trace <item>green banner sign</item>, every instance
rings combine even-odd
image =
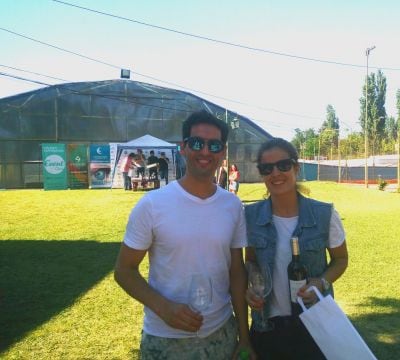
[[[87,146],[80,144],[67,144],[68,153],[69,187],[72,189],[77,189],[88,188],[88,163]]]
[[[44,187],[45,190],[67,189],[67,177],[65,144],[51,143],[42,144],[43,173]]]

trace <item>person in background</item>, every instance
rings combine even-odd
[[[179,151],[178,150],[175,154],[176,173],[176,178],[177,180],[184,176],[185,175],[186,165],[185,158],[182,156],[181,155]]]
[[[225,156],[228,127],[225,123],[206,111],[192,113],[183,123],[181,153],[186,159],[186,173],[182,178],[143,196],[130,214],[124,238],[117,261],[114,274],[117,282],[129,295],[145,305],[144,323],[140,348],[141,360],[176,359],[210,359],[217,360],[236,359],[240,350],[247,349],[250,353],[251,359],[255,359],[249,340],[245,294],[247,281],[242,255],[242,247],[246,245],[246,233],[243,207],[239,199],[213,183],[214,173]],[[192,277],[198,273],[208,277],[212,286],[212,300],[205,309],[200,312],[190,307],[189,291]],[[147,282],[138,268],[146,254],[149,255],[149,277]]]
[[[147,162],[148,165],[157,164],[157,166],[149,168],[149,179],[158,179],[158,157],[155,156],[154,151],[155,150],[151,150],[150,152],[150,156],[148,157]]]
[[[257,157],[257,167],[270,196],[265,200],[249,205],[245,209],[248,239],[248,246],[246,250],[246,265],[249,270],[249,278],[256,265],[267,267],[272,275],[272,291],[265,301],[255,295],[251,287],[247,291],[246,298],[252,311],[251,341],[260,359],[324,359],[323,355],[297,315],[292,314],[287,269],[292,257],[290,241],[292,236],[298,236],[300,251],[300,259],[308,269],[308,283],[301,287],[297,295],[303,298],[304,303],[309,305],[317,301],[314,291],[306,292],[311,285],[315,286],[324,294],[333,294],[332,284],[345,272],[348,262],[348,257],[344,230],[339,215],[331,204],[320,202],[302,195],[296,182],[299,168],[297,151],[292,144],[281,138],[274,138],[261,145]],[[267,330],[261,328],[261,311],[268,320]],[[327,263],[326,250],[329,252],[331,262]]]
[[[146,160],[144,155],[142,149],[137,149],[137,154],[134,160],[134,163],[136,167],[136,176],[139,177],[139,176],[143,179],[145,175],[145,160]]]
[[[224,189],[228,188],[227,187],[227,177],[228,179],[227,172],[227,161],[225,158],[222,162],[221,166],[219,167],[217,171],[216,182],[218,185]]]
[[[160,158],[158,160],[159,168],[160,178],[165,180],[165,184],[168,184],[168,169],[169,159],[165,156],[165,152],[161,152],[160,154]]]
[[[235,194],[237,194],[239,187],[240,172],[239,172],[237,167],[236,164],[232,164],[230,168],[229,177],[229,191]]]
[[[134,157],[134,153],[130,153],[130,154],[126,156],[123,160],[121,165],[124,183],[124,190],[132,190],[131,178],[129,175],[129,171],[133,168],[133,164],[132,162]]]

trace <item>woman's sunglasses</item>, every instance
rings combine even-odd
[[[184,139],[184,143],[188,143],[187,144],[191,150],[195,151],[199,151],[203,149],[205,145],[206,144],[207,144],[208,150],[213,153],[220,153],[224,148],[224,144],[221,140],[217,139],[214,139],[206,140],[200,137],[189,137]]]
[[[275,165],[277,169],[282,172],[286,172],[292,169],[293,165],[297,162],[293,159],[284,159],[273,163],[262,163],[257,165],[258,170],[261,175],[270,175],[273,171]]]

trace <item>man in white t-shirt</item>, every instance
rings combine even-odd
[[[231,359],[246,347],[253,358],[248,331],[247,306],[244,296],[247,284],[241,249],[246,245],[246,231],[242,204],[238,198],[214,184],[213,179],[216,170],[225,156],[228,126],[206,111],[200,111],[189,116],[182,126],[183,140],[180,153],[186,158],[186,173],[184,177],[158,190],[152,191],[142,198],[131,212],[115,270],[115,280],[132,297],[144,304],[145,314],[141,345],[141,359]],[[194,275],[200,275],[211,285],[208,290],[203,286],[195,290],[199,297],[200,308],[190,300],[190,291]],[[149,256],[149,277],[147,282],[139,272],[139,266],[147,252]],[[236,317],[232,316],[232,307]]]

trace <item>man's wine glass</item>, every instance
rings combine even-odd
[[[201,274],[193,274],[191,280],[189,294],[189,307],[193,310],[200,313],[206,309],[211,305],[212,301],[212,285],[211,280],[208,276]],[[197,334],[198,337],[198,331]]]
[[[255,266],[250,273],[249,280],[251,287],[256,295],[261,298],[266,298],[270,293],[272,289],[272,278],[269,270],[268,265],[264,266]],[[267,330],[267,323],[264,316],[264,308],[261,311],[261,324],[260,322],[261,331]]]

